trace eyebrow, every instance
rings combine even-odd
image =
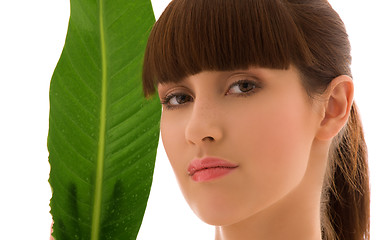
[[[221,73],[218,79],[222,79],[224,78],[226,80],[234,76],[239,75],[251,75],[251,77],[259,81],[262,81],[263,77],[261,76],[264,75],[261,68],[255,67],[250,67],[247,69],[233,70],[223,71],[219,71],[213,70],[207,72],[216,72]],[[172,82],[172,81],[161,83],[157,83],[157,87],[163,86],[164,87],[177,86],[181,86],[188,87],[184,85],[188,82],[189,82],[189,77],[194,75],[189,75],[184,78],[176,82]],[[196,75],[200,73],[202,72],[195,74]]]

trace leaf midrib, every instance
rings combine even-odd
[[[103,6],[103,0],[99,0],[99,16],[100,38],[102,67],[101,90],[101,103],[100,116],[99,135],[98,150],[96,166],[95,189],[94,195],[93,212],[91,231],[91,240],[98,240],[99,238],[100,227],[101,211],[102,190],[103,168],[104,161],[105,141],[106,117],[106,108],[107,86],[107,68],[106,51],[104,27]]]

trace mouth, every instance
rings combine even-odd
[[[210,157],[208,157],[201,159],[196,159],[192,161],[188,168],[188,173],[192,180],[198,182],[203,182],[211,180],[222,177],[230,173],[238,167],[238,165],[227,161],[222,159]]]

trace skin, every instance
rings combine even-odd
[[[334,79],[325,94],[311,101],[303,87],[297,69],[292,65],[288,70],[279,70],[254,67],[244,70],[222,72],[214,71],[204,71],[195,75],[189,76],[178,83],[158,84],[159,97],[164,101],[170,95],[170,101],[164,104],[161,122],[161,135],[164,147],[183,194],[190,207],[201,220],[216,227],[216,240],[294,239],[321,240],[320,217],[320,196],[327,163],[327,157],[332,138],[340,131],[347,121],[353,98],[353,82],[348,76],[340,76]],[[229,174],[207,182],[194,182],[189,175],[187,169],[192,159],[209,156],[219,157],[239,166]],[[238,84],[241,79],[247,81]]]

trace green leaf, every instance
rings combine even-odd
[[[71,0],[71,13],[66,41],[62,54],[52,77],[50,89],[50,108],[48,141],[49,161],[51,165],[50,182],[53,194],[50,205],[54,223],[53,232],[54,239],[89,239],[94,240],[103,239],[136,239],[143,217],[147,202],[151,185],[159,136],[159,123],[161,112],[161,106],[157,96],[149,101],[144,98],[141,81],[141,71],[145,47],[150,30],[155,20],[150,0]]]

